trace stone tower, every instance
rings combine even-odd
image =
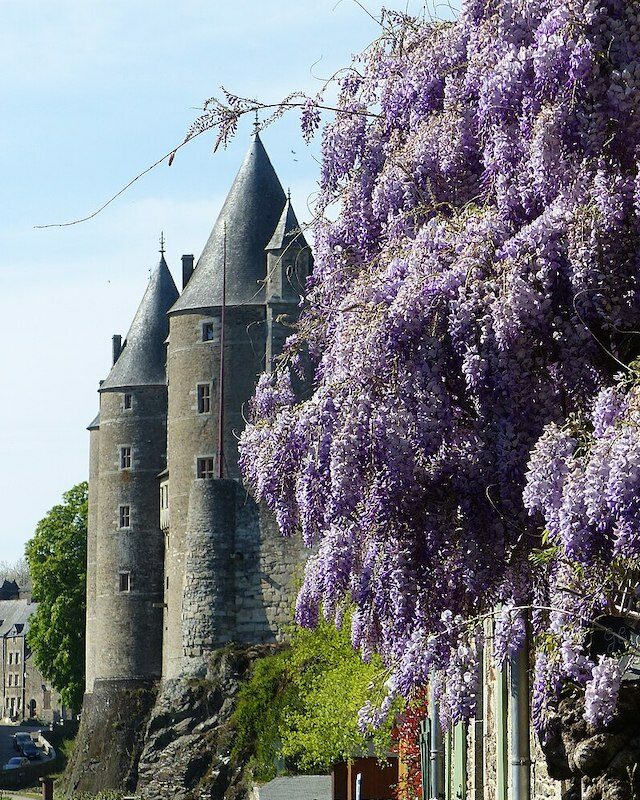
[[[98,521],[99,491],[99,440],[99,413],[88,427],[90,437],[89,482],[87,540],[87,565],[85,661],[86,669],[86,694],[92,693],[95,679],[95,659],[96,621],[96,564]]]
[[[192,276],[187,269],[184,291],[169,313],[170,330],[167,366],[169,385],[168,412],[168,477],[165,489],[170,515],[166,517],[165,598],[163,677],[172,679],[183,672],[183,656],[193,651],[211,650],[229,640],[242,641],[242,620],[246,621],[246,639],[259,640],[259,610],[247,611],[248,584],[258,581],[260,533],[259,510],[246,496],[239,484],[237,437],[244,427],[243,408],[252,395],[259,375],[282,345],[282,333],[275,317],[287,309],[297,317],[300,289],[308,273],[311,258],[301,233],[294,237],[295,215],[260,139],[256,132]],[[221,392],[221,325],[224,305],[224,384]]]
[[[163,574],[163,543],[159,517],[158,476],[166,467],[166,426],[167,404],[166,363],[167,311],[179,296],[162,251],[123,346],[118,336],[114,337],[113,366],[106,380],[100,385],[100,419],[92,424],[88,559],[88,693],[100,684],[159,679],[161,674]]]

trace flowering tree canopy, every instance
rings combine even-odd
[[[341,78],[336,119],[325,127],[314,266],[306,308],[278,369],[259,383],[241,445],[243,473],[254,492],[274,510],[284,535],[299,531],[313,551],[296,608],[299,623],[314,626],[319,612],[339,621],[346,603],[354,604],[353,641],[366,657],[379,651],[393,672],[395,689],[407,696],[433,676],[445,724],[473,714],[480,635],[472,621],[500,605],[495,654],[501,659],[521,645],[527,629],[518,608],[528,605],[539,645],[535,689],[536,724],[543,732],[549,702],[564,680],[590,681],[588,707],[597,722],[602,697],[620,682],[610,664],[593,664],[585,650],[585,627],[613,602],[616,579],[633,569],[640,552],[640,448],[625,385],[613,390],[617,374],[637,356],[640,325],[640,175],[640,11],[638,4],[614,0],[467,0],[457,22],[435,22],[388,13],[383,18],[384,33]],[[309,134],[319,121],[311,105],[303,104],[303,126]]]

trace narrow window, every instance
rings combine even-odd
[[[211,457],[204,457],[202,458],[198,458],[197,463],[197,478],[204,479],[214,479],[214,459]]]
[[[119,572],[119,592],[129,592],[131,587],[130,572]]]
[[[124,529],[130,528],[130,505],[119,505],[119,528]]]
[[[11,686],[12,686],[13,675],[10,673],[9,672],[8,679],[8,685]]]
[[[11,665],[13,662],[13,653],[9,653],[9,664]]]
[[[166,576],[166,589],[168,592],[169,586],[169,576]]]
[[[202,341],[212,341],[214,338],[214,323],[211,321],[207,321],[202,323]]]
[[[205,384],[198,384],[197,389],[198,413],[203,414],[208,414],[211,410],[211,386],[210,382]]]
[[[124,393],[123,398],[123,408],[124,410],[128,410],[132,409],[132,394],[130,393]]]
[[[130,469],[132,462],[132,453],[131,446],[124,446],[120,448],[120,469]]]

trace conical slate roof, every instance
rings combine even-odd
[[[266,255],[265,248],[273,234],[286,201],[285,194],[258,134],[256,133],[193,273],[179,300],[170,313],[222,305],[222,284],[225,222],[226,229],[226,305],[240,305],[261,304],[265,302]]]
[[[98,411],[98,413],[86,429],[90,431],[99,429],[100,425],[100,414]]]
[[[278,250],[286,248],[294,241],[297,247],[304,248],[308,246],[300,227],[294,211],[289,197],[287,197],[286,203],[271,239],[265,248],[265,251]]]
[[[168,334],[168,324],[167,313],[178,297],[178,291],[162,254],[158,265],[152,274],[149,283],[126,338],[125,346],[99,391],[112,390],[138,386],[161,385],[166,383],[166,350],[164,342]]]

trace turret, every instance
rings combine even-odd
[[[267,277],[267,245],[277,239],[273,254],[285,252],[292,228],[290,205],[257,131],[204,248],[180,298],[169,312],[170,330],[167,365],[169,382],[168,417],[168,447],[170,528],[167,534],[164,651],[163,677],[170,678],[181,673],[184,644],[197,651],[197,635],[188,627],[195,616],[193,593],[210,594],[189,549],[201,548],[210,533],[212,547],[222,536],[228,556],[227,573],[233,573],[233,537],[236,497],[245,496],[236,488],[239,479],[237,437],[244,427],[243,409],[252,395],[260,372],[264,371],[268,337],[267,298],[271,291]],[[212,612],[208,644],[210,649],[234,637],[239,610],[222,596],[231,593],[226,576],[212,576],[219,611]],[[224,479],[218,490],[204,490],[201,481]],[[211,517],[222,513],[226,521],[223,526]],[[221,359],[221,344],[224,339],[224,359]],[[186,586],[189,597],[183,604]]]
[[[167,312],[177,299],[178,292],[165,260],[163,244],[159,264],[151,275],[148,286],[124,342],[114,337],[114,365],[100,388],[100,419],[97,482],[94,468],[90,486],[90,496],[97,499],[95,559],[95,601],[87,611],[93,621],[94,636],[88,648],[96,682],[158,679],[161,675],[163,572],[163,542],[159,518],[158,475],[166,468],[166,425],[167,403],[166,362]],[[90,535],[89,561],[93,555]]]
[[[273,367],[274,358],[282,351],[286,338],[291,332],[290,324],[298,316],[307,278],[310,274],[312,261],[311,252],[297,219],[288,192],[286,203],[271,239],[265,248],[267,255],[267,274],[266,293],[267,315],[266,369],[270,371]]]

